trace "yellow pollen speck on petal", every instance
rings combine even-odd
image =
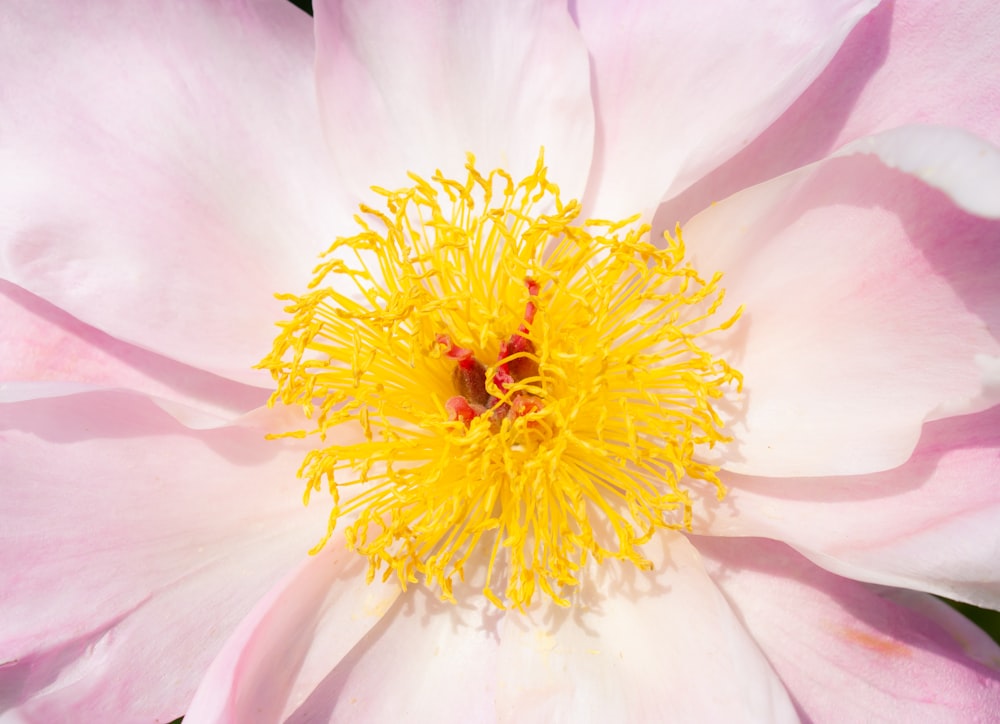
[[[645,570],[652,566],[639,549],[659,529],[689,530],[692,518],[691,485],[713,485],[720,500],[725,492],[714,468],[695,459],[699,450],[727,440],[714,405],[729,387],[740,390],[741,374],[702,347],[703,338],[734,323],[740,314],[715,320],[723,295],[719,273],[705,279],[685,263],[680,229],[657,246],[637,219],[581,221],[578,202],[563,203],[540,157],[533,173],[519,182],[500,170],[481,175],[470,154],[465,180],[410,175],[414,186],[396,191],[374,188],[381,204],[361,207],[358,234],[336,239],[303,296],[280,295],[289,305],[272,353],[260,363],[278,382],[271,402],[301,406],[315,427],[285,434],[318,439],[298,473],[307,481],[305,500],[325,489],[334,499],[328,530],[315,552],[341,524],[349,547],[370,559],[369,579],[396,577],[402,586],[423,580],[451,601],[454,578],[463,580],[467,564],[484,566],[483,594],[498,607],[526,607],[538,590],[562,606],[588,558],[626,560]]]

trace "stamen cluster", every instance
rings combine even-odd
[[[299,473],[307,482],[305,498],[325,488],[334,497],[329,528],[317,551],[343,522],[348,545],[370,559],[369,575],[396,576],[403,587],[422,578],[452,600],[454,579],[481,564],[483,593],[498,606],[527,607],[537,588],[562,605],[588,558],[627,560],[644,569],[650,565],[639,549],[658,529],[689,529],[692,502],[685,486],[701,480],[725,494],[714,468],[696,460],[698,451],[726,440],[714,405],[728,386],[740,387],[740,374],[699,345],[702,337],[732,324],[740,314],[713,324],[723,296],[718,273],[707,280],[685,264],[680,230],[658,247],[647,240],[649,228],[635,220],[580,222],[577,202],[563,203],[540,158],[533,173],[518,183],[502,170],[480,175],[470,155],[465,180],[411,176],[414,186],[394,191],[376,188],[384,207],[361,206],[358,235],[336,239],[304,296],[284,295],[290,320],[283,322],[272,353],[262,362],[278,383],[272,401],[301,406],[316,427],[286,434],[319,436]]]

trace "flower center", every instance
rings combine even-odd
[[[659,247],[646,240],[650,228],[631,219],[579,221],[579,203],[561,201],[558,188],[548,180],[541,155],[532,175],[518,182],[499,169],[482,176],[470,155],[464,182],[437,175],[396,192],[375,188],[384,208],[361,207],[359,234],[335,240],[304,296],[281,295],[290,305],[271,354],[261,362],[278,383],[271,401],[301,406],[316,427],[283,435],[317,435],[321,443],[307,455],[299,474],[308,481],[304,499],[326,487],[334,498],[328,532],[313,552],[324,546],[337,524],[346,524],[347,545],[370,559],[369,575],[396,576],[403,587],[422,578],[450,601],[454,577],[464,578],[466,566],[484,562],[484,595],[497,606],[526,607],[538,589],[561,605],[589,557],[630,561],[641,568],[651,567],[638,548],[659,529],[690,529],[692,512],[687,485],[708,484],[726,494],[714,468],[695,459],[699,450],[727,440],[713,405],[729,385],[740,389],[741,374],[700,346],[701,338],[734,324],[740,313],[716,323],[712,319],[723,298],[719,273],[706,280],[686,264],[680,229]]]

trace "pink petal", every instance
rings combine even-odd
[[[310,19],[285,2],[73,3],[34,1],[7,3],[0,31],[0,84],[4,89],[0,175],[0,275],[117,338],[185,363],[239,380],[267,384],[267,375],[249,368],[269,350],[281,308],[273,293],[301,289],[319,252],[328,245],[340,221],[351,221],[327,169],[314,97]]]
[[[552,611],[544,607],[530,615],[508,614],[503,621],[497,695],[500,722],[638,721],[798,721],[786,692],[739,619],[704,570],[700,557],[683,537],[663,535],[644,548],[653,559],[657,572],[644,575],[629,564],[605,563],[592,589],[585,587],[574,608]]]
[[[600,216],[624,216],[653,207],[660,199],[675,194],[738,151],[771,124],[803,92],[829,62],[853,26],[876,4],[875,0],[826,2],[706,3],[669,3],[647,0],[626,3],[582,0],[575,4],[577,21],[591,53],[598,126],[592,178],[586,199]]]
[[[961,208],[973,214],[989,218],[1000,218],[1000,197],[991,183],[983,181],[1000,177],[1000,148],[973,135],[956,129],[940,127],[907,126],[859,139],[838,151],[836,155],[843,156],[859,153],[868,153],[878,156],[883,163],[918,177],[927,184],[944,192]]]
[[[711,203],[747,187],[827,156],[830,152],[855,139],[898,126],[916,123],[956,126],[1000,146],[1000,20],[992,0],[971,0],[958,6],[910,0],[884,2],[855,27],[830,65],[783,116],[745,149],[674,202],[668,220],[684,222]]]
[[[725,536],[762,536],[785,541],[831,571],[857,579],[936,593],[982,606],[1000,609],[1000,485],[1000,406],[986,412],[928,423],[913,455],[903,466],[880,473],[843,478],[779,479],[732,475],[723,476],[730,493],[721,505],[707,499],[695,508],[703,512],[697,529]]]
[[[955,125],[1000,146],[1000,21],[990,0],[971,0],[953,8],[914,0],[898,0],[885,10],[893,18],[884,56],[851,106],[844,127],[830,147],[835,147],[848,140],[909,123]]]
[[[397,584],[365,584],[367,560],[347,550],[343,536],[335,536],[319,554],[309,557],[260,601],[234,632],[208,670],[185,716],[185,722],[258,722],[283,721],[287,713],[304,702],[331,669],[377,624],[400,592]]]
[[[1000,400],[1000,287],[995,282],[1000,269],[1000,224],[958,210],[942,193],[865,155],[831,159],[748,190],[710,208],[691,221],[684,233],[694,266],[704,273],[723,271],[729,309],[745,304],[745,313],[728,340],[728,359],[745,375],[744,409],[730,428],[737,441],[723,461],[727,469],[745,474],[787,476],[853,474],[891,468],[909,458],[925,420],[984,409]],[[1000,167],[976,179],[985,186],[1000,184]]]
[[[881,598],[890,600],[932,621],[946,631],[953,640],[960,648],[963,654],[991,669],[1000,670],[1000,647],[984,629],[940,599],[932,595],[912,590],[872,586]]]
[[[517,3],[475,2],[393,3],[376,0],[326,0],[314,3],[317,35],[317,83],[325,131],[338,167],[360,198],[370,197],[369,186],[397,187],[410,184],[406,170],[428,177],[440,168],[449,176],[464,178],[465,153],[475,153],[480,171],[503,166],[518,178],[531,171],[542,145],[552,180],[561,185],[565,198],[579,197],[587,178],[593,143],[593,119],[586,50],[562,3],[555,0],[523,0]]]
[[[498,649],[498,612],[487,607],[482,597],[456,605],[439,601],[424,588],[416,587],[407,592],[375,627],[345,656],[302,704],[287,719],[288,723],[408,721],[463,724],[467,722],[487,722],[496,720],[495,707],[496,658]],[[323,626],[332,629],[343,625],[343,621],[329,617]]]
[[[263,441],[260,429],[234,428],[200,431],[187,429],[144,400],[119,393],[104,392],[0,405],[0,457],[4,462],[4,484],[0,504],[0,622],[0,688],[9,693],[20,717],[34,721],[64,721],[69,716],[82,721],[166,721],[182,714],[200,676],[223,641],[259,596],[303,556],[326,528],[327,507],[315,504],[303,511],[301,500],[302,485],[294,476],[303,454],[300,444]]]
[[[867,586],[826,573],[777,542],[757,540],[694,539],[699,550],[707,557],[711,574],[787,686],[806,721],[906,721],[963,722],[992,719],[1000,709],[1000,673],[966,657],[947,628],[871,591]]]
[[[119,389],[137,392],[148,397],[186,424],[193,427],[209,427],[227,423],[266,402],[267,392],[259,388],[239,384],[173,361],[116,339],[82,322],[19,287],[0,280],[0,315],[4,328],[0,343],[0,402],[13,402],[37,397],[58,396],[96,389]]]

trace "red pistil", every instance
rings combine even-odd
[[[455,345],[448,334],[437,334],[436,342],[446,348],[445,354],[456,361],[457,365],[453,372],[453,383],[458,394],[448,399],[445,405],[450,420],[461,421],[467,426],[476,417],[492,409],[491,426],[494,432],[498,430],[504,418],[513,419],[541,409],[541,400],[533,395],[521,392],[515,394],[509,403],[497,404],[498,400],[486,391],[486,367],[477,360],[473,350]],[[508,361],[499,363],[492,379],[501,394],[506,394],[510,386],[525,379],[538,376],[538,365],[532,358],[535,348],[528,336],[537,311],[538,282],[528,278],[525,282],[529,295],[522,322],[517,331],[500,344],[499,359]],[[506,358],[521,354],[513,359]]]
[[[455,345],[447,334],[438,334],[436,337],[436,342],[441,345],[448,348],[446,355],[451,358],[456,359],[460,367],[469,368],[475,365],[476,362],[473,350]]]
[[[527,356],[534,353],[534,345],[526,335],[530,332],[529,325],[533,323],[537,308],[536,302],[539,290],[539,285],[537,281],[527,278],[525,282],[529,295],[529,299],[526,303],[524,317],[517,332],[501,343],[499,353],[500,360],[522,353],[526,355],[500,364],[494,376],[493,382],[502,393],[506,393],[508,385],[521,380],[538,375],[537,363]]]
[[[463,396],[457,395],[448,399],[445,405],[450,420],[463,422],[467,426],[471,423],[474,418],[483,413],[485,409],[478,405],[474,406]]]

